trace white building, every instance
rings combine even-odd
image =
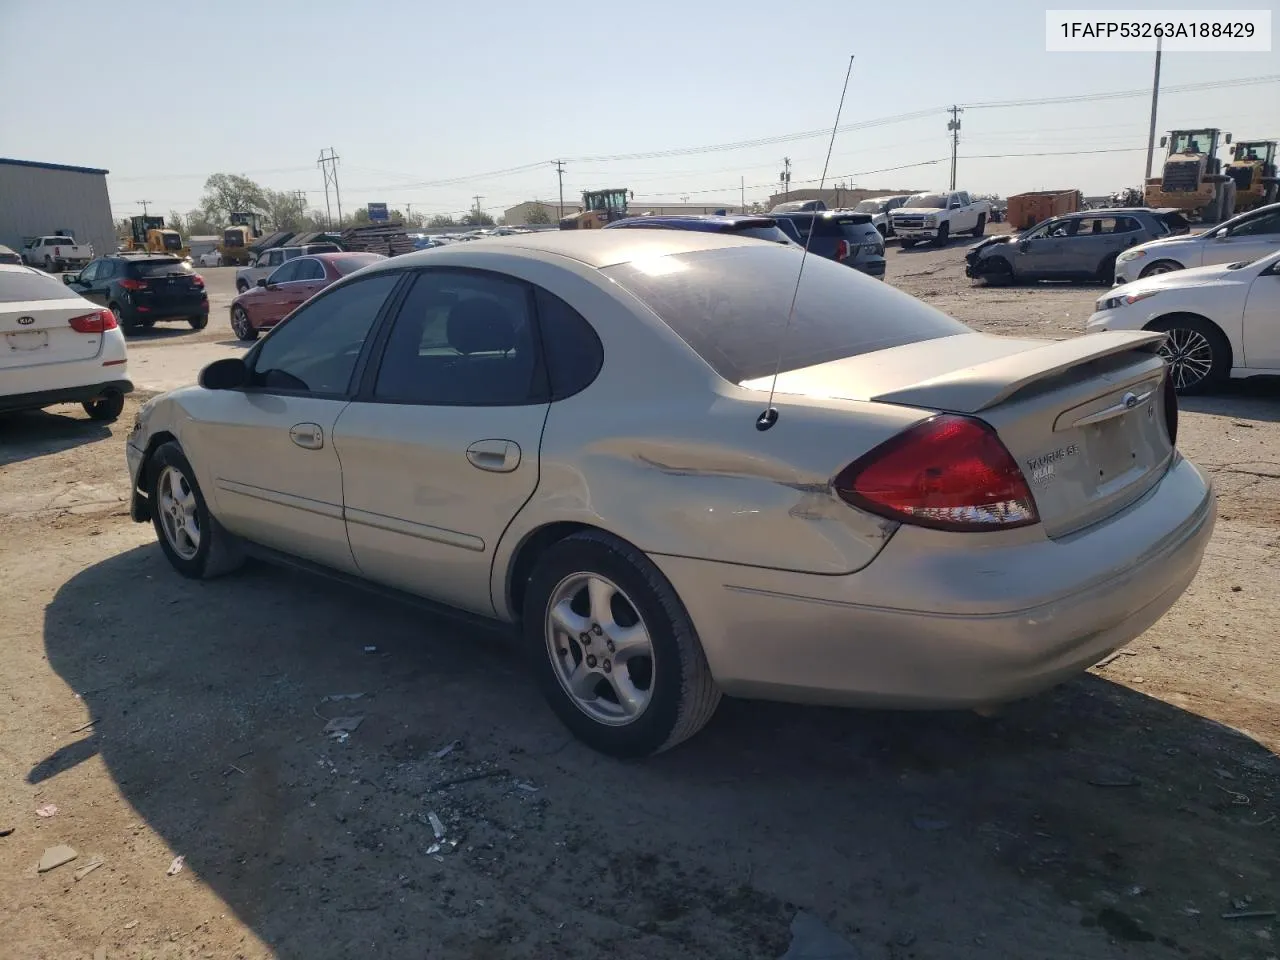
[[[77,241],[91,243],[96,254],[102,255],[115,252],[117,244],[106,181],[108,170],[92,168],[0,158],[0,243],[19,251],[27,238],[62,233],[74,236]]]

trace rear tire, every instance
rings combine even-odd
[[[249,290],[249,285],[243,280],[237,280],[236,285],[236,289],[239,294],[243,294]]]
[[[1231,347],[1226,337],[1218,327],[1204,318],[1190,314],[1180,314],[1158,319],[1145,329],[1167,333],[1167,339],[1160,349],[1160,353],[1170,365],[1176,392],[1181,395],[1196,395],[1210,392],[1219,386],[1228,378],[1232,364]]]
[[[259,331],[253,327],[246,313],[242,307],[236,306],[231,312],[231,324],[233,331],[239,340],[251,342],[258,339]]]
[[[123,315],[117,303],[109,303],[108,308],[115,318],[117,325],[124,336],[130,336],[138,332],[143,326],[138,320],[126,320]]]
[[[183,576],[194,579],[209,579],[232,572],[244,563],[244,554],[240,541],[221,526],[209,512],[193,470],[176,442],[168,442],[158,448],[146,464],[152,522],[162,549],[173,568]]]
[[[206,328],[208,324],[208,314],[200,314],[188,318],[188,322],[193,330],[202,330]]]
[[[539,559],[528,582],[523,605],[523,631],[539,684],[552,710],[576,737],[600,752],[619,758],[643,757],[667,750],[696,733],[709,721],[721,699],[692,622],[674,589],[650,559],[630,545],[600,531],[583,531],[554,544]],[[624,661],[623,649],[633,651]]]
[[[942,247],[946,246],[950,238],[950,232],[949,223],[945,222],[939,226],[937,236],[934,242],[934,246],[938,247]]]
[[[986,214],[981,214],[979,218],[976,226],[972,233],[972,236],[979,238],[984,236],[987,219]]]
[[[112,393],[96,400],[83,402],[82,407],[91,420],[102,422],[113,422],[122,414],[125,400],[123,393]]]
[[[51,273],[54,272],[54,265],[51,257],[47,255],[43,259],[43,264],[45,272]]]
[[[1096,278],[1098,282],[1109,286],[1113,284],[1115,279],[1115,271],[1117,256],[1116,254],[1110,254],[1103,259],[1099,266]]]

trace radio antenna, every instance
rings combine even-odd
[[[810,219],[809,229],[802,255],[784,329],[778,339],[777,357],[771,383],[768,405],[756,420],[756,428],[760,431],[767,431],[777,422],[779,414],[773,404],[782,358],[782,352],[787,333],[793,320],[804,268],[816,224],[818,211],[814,210]],[[850,55],[848,65],[820,181],[819,192],[824,188],[835,139],[839,126],[855,55]]]

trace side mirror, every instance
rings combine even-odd
[[[259,287],[264,289],[268,287],[268,282],[266,278],[258,278],[256,285]]]
[[[63,273],[61,276],[63,284],[69,285],[79,281],[80,273]]]
[[[1168,136],[1161,136],[1159,143],[1160,147],[1163,148],[1167,146],[1168,140]]]
[[[1020,252],[1024,252],[1029,249],[1031,241],[1029,240],[1024,240],[1019,243],[1018,248]]]
[[[229,390],[244,386],[248,381],[248,368],[240,357],[231,357],[215,361],[203,368],[199,375],[198,382],[201,387],[210,390]]]

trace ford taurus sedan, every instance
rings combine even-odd
[[[262,331],[273,327],[298,306],[333,282],[385,257],[379,254],[356,252],[338,252],[299,257],[286,262],[267,277],[258,280],[257,286],[235,297],[230,308],[230,321],[237,338],[247,341],[256,340]]]
[[[983,335],[887,285],[821,257],[809,257],[797,288],[798,256],[789,247],[709,233],[671,230],[605,230],[520,235],[397,256],[340,279],[298,309],[244,355],[210,364],[196,385],[147,401],[127,442],[132,518],[153,523],[162,551],[180,575],[203,579],[230,572],[251,552],[377,585],[516,627],[551,708],[582,741],[615,756],[647,755],[677,745],[709,721],[722,694],[806,702],[920,708],[987,707],[1041,690],[1079,673],[1160,619],[1195,576],[1216,515],[1207,477],[1176,450],[1177,406],[1155,332],[1110,332],[1058,342]]]

